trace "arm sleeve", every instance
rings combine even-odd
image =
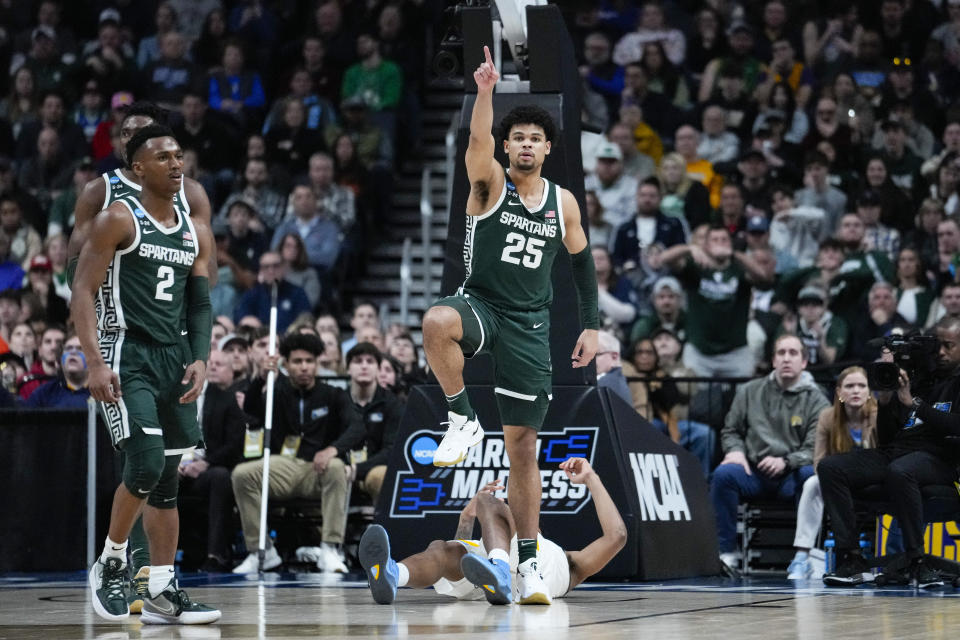
[[[571,260],[574,282],[579,298],[580,318],[584,329],[599,329],[598,287],[596,277],[595,268],[589,243],[581,252],[571,256]]]
[[[209,292],[209,279],[205,276],[190,276],[187,285],[187,302],[189,311],[187,318],[188,339],[193,360],[207,361],[209,354],[212,329],[212,309]]]

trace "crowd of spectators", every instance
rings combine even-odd
[[[732,553],[732,503],[753,495],[799,496],[810,483],[811,463],[837,447],[814,452],[816,433],[846,422],[806,369],[825,375],[881,356],[875,338],[926,329],[960,312],[960,0],[837,0],[832,2],[600,0],[565,10],[581,64],[583,119],[604,133],[582,133],[586,212],[598,279],[603,334],[597,364],[600,379],[653,424],[696,454],[712,484],[722,552]],[[92,3],[81,12],[70,3],[41,0],[20,14],[0,7],[6,30],[0,52],[10,64],[0,100],[0,352],[0,403],[75,407],[84,403],[85,367],[67,327],[66,247],[76,195],[86,182],[122,166],[117,147],[124,107],[142,98],[165,106],[186,156],[185,173],[205,186],[213,206],[220,279],[212,294],[216,319],[207,393],[221,395],[217,417],[241,426],[223,432],[235,454],[185,463],[186,477],[223,466],[218,477],[197,489],[219,495],[219,507],[256,491],[252,483],[225,482],[233,466],[244,462],[242,431],[263,421],[259,398],[265,367],[270,284],[279,282],[280,333],[316,337],[286,351],[285,383],[306,393],[288,357],[293,350],[312,354],[316,376],[334,376],[359,407],[352,354],[358,347],[377,362],[378,387],[402,392],[425,377],[417,345],[406,327],[384,327],[373,304],[356,303],[349,323],[353,336],[343,341],[337,314],[328,314],[344,272],[363,250],[365,233],[388,219],[391,177],[401,151],[415,157],[419,137],[420,29],[436,17],[434,3],[411,0],[388,2],[168,1],[156,3]],[[361,431],[345,424],[320,431],[312,453],[351,464],[340,437]],[[309,557],[336,569],[342,533],[334,519]],[[714,393],[716,386],[673,378],[755,378],[732,393]],[[210,538],[209,558],[227,564],[224,538]],[[373,496],[380,486],[355,464],[358,481]],[[870,405],[864,400],[850,419],[867,424]],[[807,529],[798,535],[798,552],[812,547]],[[392,438],[382,437],[368,449],[388,449]],[[763,410],[773,397],[780,413]],[[232,393],[237,407],[222,407]],[[243,523],[249,541],[257,532]]]
[[[878,360],[885,336],[951,332],[958,305],[958,186],[960,179],[960,0],[896,0],[793,3],[780,0],[684,3],[653,0],[646,2],[602,2],[576,13],[572,24],[580,47],[584,118],[604,132],[582,134],[587,208],[604,330],[597,362],[600,382],[631,403],[640,414],[698,457],[710,482],[722,560],[740,568],[735,509],[739,501],[760,496],[802,499],[791,578],[823,571],[823,555],[814,548],[824,508],[813,466],[827,455],[878,444],[872,430],[877,418],[865,371],[855,366]],[[751,379],[732,390],[714,380]],[[939,357],[949,361],[949,343]]]
[[[0,78],[0,290],[18,290],[24,301],[22,318],[41,334],[46,323],[67,324],[63,301],[69,301],[62,249],[73,228],[73,207],[83,186],[101,173],[121,169],[120,128],[127,107],[137,101],[152,102],[168,110],[170,123],[185,153],[184,173],[202,184],[212,204],[222,281],[214,293],[218,311],[231,315],[255,284],[261,256],[270,248],[282,255],[288,279],[304,290],[309,310],[342,309],[344,279],[361,268],[370,230],[384,229],[389,215],[393,176],[399,162],[419,154],[419,99],[426,57],[418,43],[437,21],[439,3],[405,0],[365,3],[313,0],[307,2],[150,0],[146,2],[31,0],[0,6],[0,66],[8,70]],[[0,331],[0,351],[7,351],[8,333]],[[55,287],[37,274],[52,272]]]

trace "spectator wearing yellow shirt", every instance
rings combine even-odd
[[[715,208],[720,205],[720,194],[723,184],[723,178],[715,172],[712,163],[698,156],[697,151],[700,141],[700,132],[691,125],[683,125],[676,130],[675,137],[675,150],[685,159],[688,177],[701,183],[709,189],[711,206]]]

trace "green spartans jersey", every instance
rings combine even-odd
[[[195,229],[190,219],[178,210],[174,226],[168,228],[161,225],[144,208],[136,196],[130,195],[119,200],[129,211],[134,220],[136,231],[134,241],[130,246],[115,252],[98,295],[96,308],[99,332],[127,332],[149,342],[171,345],[181,342],[181,318],[184,311],[186,282],[198,253],[198,242]]]
[[[546,308],[552,301],[551,273],[554,259],[565,235],[560,187],[544,179],[543,197],[537,209],[529,210],[523,205],[515,186],[507,174],[503,189],[495,205],[482,215],[467,217],[464,257],[467,276],[461,291],[480,298],[499,308],[530,311]]]
[[[101,175],[106,184],[106,194],[101,210],[105,210],[111,203],[132,196],[139,198],[142,187],[125,177],[121,169],[117,169],[111,172],[106,172]],[[185,192],[186,178],[183,178],[180,191],[174,197],[174,206],[177,211],[190,215],[190,210]]]
[[[717,355],[745,346],[751,298],[751,288],[743,268],[738,262],[732,262],[723,270],[702,268],[689,259],[684,268],[678,275],[688,295],[688,308],[686,327],[688,341],[704,355]]]

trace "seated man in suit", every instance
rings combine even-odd
[[[222,351],[212,351],[209,357],[208,382],[198,402],[201,408],[201,423],[206,449],[194,451],[192,457],[184,456],[179,467],[180,495],[202,498],[207,511],[207,530],[206,559],[201,570],[218,573],[230,571],[234,498],[230,476],[233,468],[243,460],[243,448],[244,434],[251,421],[237,403],[235,394],[228,389],[232,374],[229,355]]]

